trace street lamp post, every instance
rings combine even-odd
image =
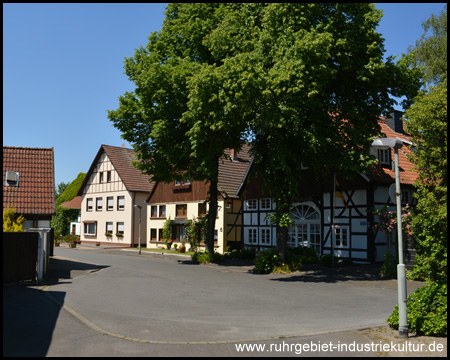
[[[403,146],[403,142],[397,139],[387,138],[373,140],[372,146],[380,148],[393,148],[395,156],[394,158],[395,164],[395,189],[397,213],[397,223],[398,245],[399,264],[397,266],[398,294],[399,316],[399,338],[408,338],[407,305],[407,290],[405,266],[403,258],[402,218],[401,207],[401,195],[399,169],[399,161],[398,150]]]
[[[142,206],[138,205],[134,205],[134,207],[139,208],[139,235],[138,246],[139,254],[141,254],[141,212]]]

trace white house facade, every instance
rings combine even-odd
[[[81,198],[81,219],[80,238],[81,242],[91,243],[112,244],[127,247],[137,247],[139,239],[139,218],[141,218],[141,245],[146,246],[146,231],[147,207],[145,201],[153,186],[149,176],[143,175],[137,169],[132,166],[131,161],[135,159],[133,150],[124,148],[102,145],[87,174],[78,194]]]

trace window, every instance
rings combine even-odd
[[[123,196],[118,196],[117,199],[118,200],[117,205],[117,210],[124,210],[125,206],[125,197]]]
[[[402,189],[401,192],[401,201],[403,205],[410,204],[412,203],[413,197],[412,191],[408,189]]]
[[[187,204],[183,204],[181,205],[176,205],[176,217],[187,217]]]
[[[123,235],[124,233],[124,222],[117,222],[117,230],[116,234],[120,234]]]
[[[263,210],[270,210],[271,208],[271,200],[270,198],[266,198],[264,199],[260,199],[260,209]]]
[[[270,245],[271,243],[271,233],[270,228],[261,228],[260,231],[260,244],[263,245]]]
[[[257,244],[257,229],[255,228],[249,228],[248,231],[247,236],[249,245],[250,244]]]
[[[107,197],[107,211],[111,211],[114,210],[114,198],[112,197]]]
[[[13,171],[6,171],[5,176],[5,186],[11,186],[18,187],[19,185],[19,172]]]
[[[348,227],[336,226],[335,229],[335,243],[337,247],[348,247],[349,245],[349,234]]]
[[[107,182],[111,182],[111,171],[107,171]]]
[[[96,211],[102,211],[102,198],[96,198]]]
[[[256,200],[246,200],[244,204],[245,206],[245,210],[249,210],[252,211],[257,210],[257,205],[258,201]]]
[[[150,240],[153,241],[157,241],[157,229],[150,229]]]
[[[198,206],[198,216],[205,216],[207,213],[207,204],[205,203],[199,203]]]
[[[92,198],[88,198],[87,201],[87,206],[86,210],[89,211],[93,211],[93,200]]]
[[[391,153],[389,148],[387,149],[378,149],[378,158],[380,162],[380,164],[385,165],[390,165],[391,163]]]
[[[106,222],[106,233],[108,234],[112,234],[113,232],[113,222]]]
[[[84,225],[84,235],[91,236],[95,236],[96,234],[96,227],[97,223],[95,222],[85,222]]]
[[[99,183],[103,183],[103,172],[99,172]]]
[[[156,206],[151,206],[151,217],[157,217],[158,215],[158,207]]]
[[[166,206],[164,205],[160,205],[159,208],[159,217],[166,217]]]
[[[174,225],[172,229],[173,239],[174,240],[180,241],[185,239],[185,225]]]

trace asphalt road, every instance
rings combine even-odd
[[[340,329],[362,328],[384,323],[397,302],[397,290],[392,282],[361,279],[345,280],[310,277],[297,274],[289,275],[255,275],[250,272],[251,266],[194,265],[185,257],[150,255],[80,247],[76,249],[56,248],[52,268],[59,270],[49,278],[47,286],[4,286],[3,307],[4,355],[35,356],[210,356],[262,355],[255,353],[236,353],[235,343],[274,343],[302,341],[317,338],[318,334],[334,333],[335,341],[344,341],[345,335]],[[270,352],[263,355],[290,355]]]

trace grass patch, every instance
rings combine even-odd
[[[143,251],[151,252],[164,253],[182,255],[187,255],[191,256],[195,253],[193,252],[186,251],[185,253],[180,253],[180,252],[175,250],[161,249],[143,248],[140,249]]]

